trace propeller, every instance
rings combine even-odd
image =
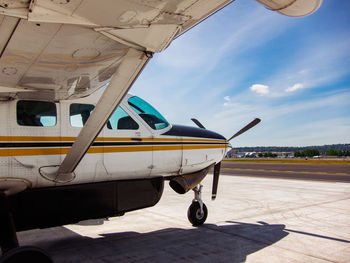
[[[213,180],[212,191],[212,200],[215,200],[216,198],[217,191],[219,178],[220,174],[221,162],[214,164]],[[253,121],[248,124],[243,128],[236,133],[228,140],[226,141],[229,141],[247,131],[256,125],[262,120],[258,118],[255,118]],[[199,127],[203,129],[205,129],[205,128],[197,119],[193,118],[191,120]]]
[[[221,162],[220,162],[214,165],[213,179],[212,192],[212,198],[210,199],[215,200],[216,198],[217,190],[218,186],[219,176],[220,174]]]
[[[213,175],[212,195],[212,200],[215,200],[216,198],[217,191],[219,178],[221,165],[221,162],[220,162],[216,164],[215,163]],[[229,141],[247,131],[256,125],[262,120],[258,118],[255,118],[253,121],[248,124],[243,128],[233,135],[228,141]]]
[[[200,128],[205,129],[206,129],[197,119],[193,118],[190,119]]]
[[[258,124],[261,120],[262,119],[256,118],[254,120],[247,125],[232,136],[228,141],[229,141],[245,132],[253,127]]]

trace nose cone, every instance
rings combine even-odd
[[[178,125],[172,125],[171,129],[162,135],[168,135],[186,137],[194,137],[211,139],[224,140],[226,141],[226,138],[219,134],[215,132],[205,129],[195,127]]]

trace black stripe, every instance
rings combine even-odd
[[[94,146],[131,146],[146,145],[150,146],[155,145],[227,145],[227,143],[225,142],[183,142],[179,141],[181,142],[95,142],[91,145]],[[11,143],[7,143],[9,142],[5,143],[0,143],[0,148],[29,148],[52,147],[70,147],[74,144],[71,142],[39,142],[33,143],[35,142]]]
[[[199,145],[225,145],[228,143],[222,142],[224,143],[216,142],[96,142],[92,145],[95,146],[114,146],[133,145],[194,145],[192,144]]]
[[[219,134],[212,131],[200,128],[187,126],[177,125],[172,125],[172,128],[168,131],[161,135],[169,135],[185,137],[195,137],[213,139],[226,140],[223,136]]]

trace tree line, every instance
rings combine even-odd
[[[329,149],[327,153],[328,156],[339,156],[337,157],[346,156],[350,156],[350,150],[345,151],[333,149]]]
[[[296,151],[294,154],[295,157],[308,157],[319,156],[320,154],[320,152],[316,149],[306,149],[302,151]],[[350,156],[350,152],[349,150],[345,151],[333,149],[329,149],[326,154],[328,156],[336,156],[341,157],[346,156]]]
[[[320,154],[319,150],[315,149],[306,149],[302,151],[296,151],[294,154],[295,157],[310,157],[319,156]]]

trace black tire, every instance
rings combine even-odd
[[[15,248],[6,253],[5,253],[2,258],[1,256],[0,263],[29,263],[33,262],[38,263],[53,263],[53,262],[50,256],[43,250],[39,248],[35,247],[28,246],[24,246],[22,247]]]
[[[188,211],[187,215],[189,220],[192,224],[194,226],[199,226],[203,224],[206,220],[207,219],[208,211],[206,206],[203,202],[203,212],[201,215],[200,210],[200,206],[199,202],[195,201],[197,202],[192,202],[192,203],[188,209]]]

